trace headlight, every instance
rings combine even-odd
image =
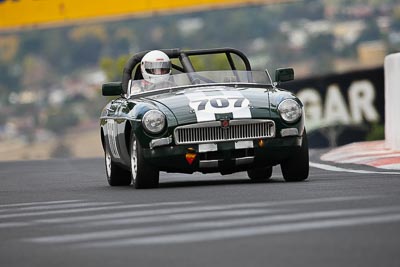
[[[159,133],[164,129],[166,122],[165,116],[161,111],[155,110],[148,110],[143,117],[142,122],[143,125],[146,131],[150,133],[155,134]]]
[[[290,123],[294,122],[299,119],[302,113],[302,110],[299,104],[299,103],[292,99],[287,99],[283,101],[278,105],[278,110],[282,119],[287,122]]]

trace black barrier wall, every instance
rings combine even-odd
[[[311,78],[301,79],[282,84],[282,87],[295,93],[302,101],[305,107],[306,123],[309,139],[310,147],[325,147],[342,145],[353,142],[366,140],[368,134],[376,127],[383,127],[384,121],[384,71],[382,67],[372,69],[356,71],[341,74],[329,75]]]

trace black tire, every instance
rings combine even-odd
[[[112,161],[111,155],[108,148],[106,146],[105,157],[105,163],[107,180],[110,186],[128,186],[130,185],[132,180],[131,175],[129,171],[124,169]]]
[[[272,166],[267,167],[259,168],[247,170],[248,177],[252,180],[255,181],[265,181],[269,179],[272,175],[272,170],[273,170]]]
[[[296,182],[303,181],[307,179],[309,174],[309,158],[308,141],[306,131],[304,130],[302,138],[302,144],[299,151],[290,158],[280,164],[283,176],[285,181],[290,182]]]
[[[131,141],[131,148],[130,152],[131,162],[131,175],[135,188],[140,189],[150,188],[154,188],[158,187],[159,181],[159,171],[155,168],[147,164],[144,158],[143,159],[142,149],[139,142],[138,143],[134,134],[132,134]]]

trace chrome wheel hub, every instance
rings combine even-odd
[[[132,143],[131,160],[131,171],[133,180],[135,181],[137,174],[137,144],[135,139]]]
[[[109,152],[106,152],[105,158],[106,162],[106,167],[107,177],[111,177],[111,156]]]

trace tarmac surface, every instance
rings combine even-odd
[[[320,156],[324,151],[310,150],[310,177],[306,182],[290,183],[284,182],[279,166],[274,168],[272,178],[264,182],[251,182],[244,172],[223,176],[216,174],[205,175],[197,173],[190,175],[160,173],[160,188],[147,190],[135,190],[132,186],[118,187],[107,186],[103,158],[35,161],[0,162],[0,266],[14,267],[37,266],[96,266],[216,266],[331,266],[400,267],[400,171],[378,169],[364,165],[320,162]]]

